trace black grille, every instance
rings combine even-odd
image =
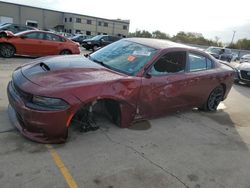
[[[249,80],[250,82],[250,72],[248,71],[241,70],[240,72],[241,74],[242,79]],[[249,74],[249,75],[248,76],[248,74]]]
[[[19,96],[24,100],[27,101],[31,101],[32,99],[32,95],[26,92],[25,92],[18,87],[17,85],[12,82],[12,85],[15,91],[18,95]]]

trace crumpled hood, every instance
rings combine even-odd
[[[239,64],[239,66],[235,67],[240,70],[250,71],[250,63],[247,62],[243,63]]]
[[[81,85],[85,84],[87,85],[94,82],[103,82],[112,80],[117,79],[123,77],[123,75],[114,72],[96,63],[91,61],[83,56],[79,55],[70,55],[66,56],[53,56],[45,58],[38,58],[35,62],[22,67],[21,69],[23,76],[35,84],[44,87],[65,87],[75,85]]]

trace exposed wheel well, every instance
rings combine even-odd
[[[62,50],[61,50],[59,54],[63,54],[63,52],[68,51],[70,55],[71,53],[72,55],[72,51],[68,49],[64,49]]]
[[[120,126],[121,114],[120,104],[118,101],[111,99],[101,99],[85,104],[78,109],[75,113],[70,123],[71,126],[74,122],[75,122],[79,121],[82,117],[86,115],[86,112],[90,112],[93,116],[99,115],[103,115],[113,123],[117,125],[118,126]]]

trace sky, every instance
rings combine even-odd
[[[0,0],[1,1],[16,3],[56,10],[76,13],[111,19],[121,19],[130,20],[130,26],[129,31],[133,32],[137,30],[147,30],[151,32],[157,30],[173,35],[180,31],[202,33],[206,38],[213,39],[217,36],[221,42],[230,42],[233,35],[233,31],[236,31],[235,36],[235,40],[246,37],[250,39],[250,15],[249,11],[250,4],[250,0],[238,0],[236,1],[224,0],[156,0],[151,1],[129,0],[69,0]]]

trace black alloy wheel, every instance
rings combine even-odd
[[[13,57],[15,53],[15,49],[12,45],[8,44],[2,44],[0,47],[0,55],[5,58],[9,58]]]
[[[216,111],[219,104],[223,99],[224,95],[224,90],[222,86],[219,86],[217,87],[211,92],[207,101],[207,104],[205,110],[208,111]]]

